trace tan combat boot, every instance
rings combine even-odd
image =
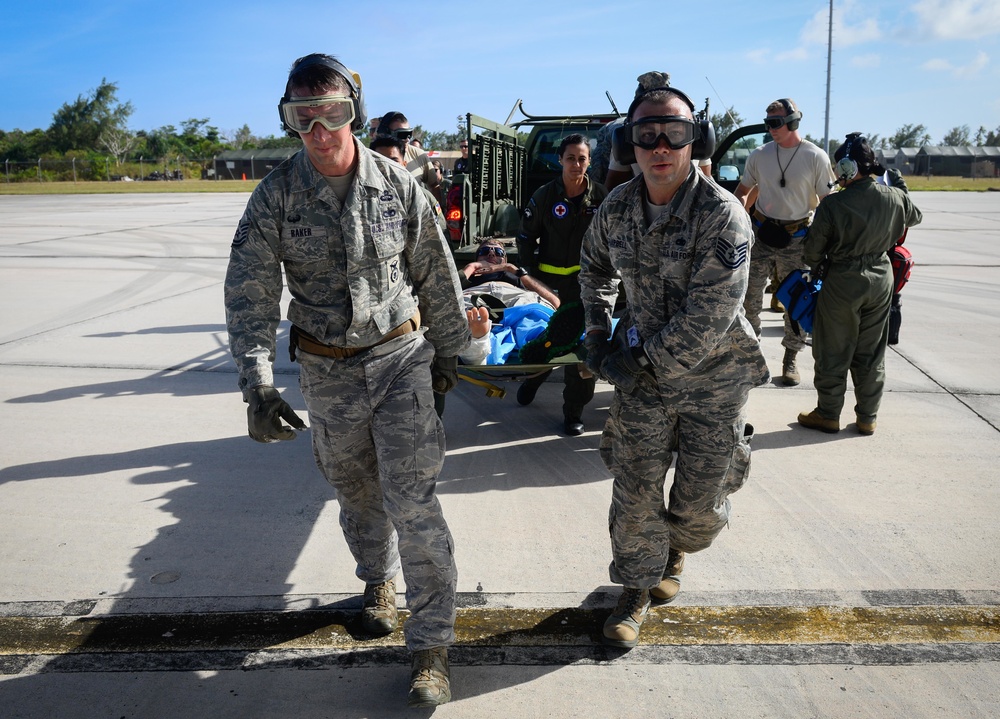
[[[800,413],[798,416],[798,423],[807,428],[820,430],[827,433],[835,433],[839,432],[839,420],[823,418],[816,410],[806,413]]]
[[[364,631],[370,634],[378,636],[389,634],[397,628],[398,620],[395,585],[393,579],[382,583],[366,585],[364,596],[361,620]]]
[[[616,608],[606,621],[603,628],[603,643],[613,646],[625,648],[632,648],[637,645],[641,627],[650,607],[650,595],[648,589],[624,588]]]
[[[427,650],[420,650],[413,653],[410,690],[408,697],[408,707],[432,707],[446,703],[451,700],[450,683],[450,677],[447,647],[437,647]]]
[[[661,583],[649,590],[652,603],[656,605],[670,603],[680,591],[680,575],[683,570],[685,556],[684,552],[670,548],[668,555],[668,561]]]
[[[858,415],[855,423],[860,434],[865,435],[870,435],[874,434],[877,424],[875,420],[869,422],[863,421]]]
[[[782,380],[784,385],[789,386],[794,386],[800,384],[800,376],[797,369],[796,362],[796,358],[797,352],[786,348],[782,365]]]

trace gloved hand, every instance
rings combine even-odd
[[[457,356],[444,357],[440,356],[435,356],[431,369],[433,391],[440,394],[444,394],[450,391],[456,387],[459,381],[457,367],[458,369],[458,360]]]
[[[600,331],[593,331],[586,334],[584,342],[586,353],[585,363],[587,368],[594,376],[602,377],[601,367],[605,360],[611,352],[612,347],[607,333]]]
[[[268,385],[261,385],[248,390],[246,394],[249,436],[257,442],[268,443],[280,440],[293,440],[297,435],[289,428],[280,421],[285,419],[294,429],[302,430],[307,427],[304,423],[281,397],[277,389]]]
[[[607,357],[601,367],[601,375],[617,388],[628,394],[633,394],[643,376],[653,380],[652,366],[642,347],[638,346],[624,349],[615,352]]]

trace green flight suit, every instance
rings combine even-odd
[[[899,189],[878,184],[872,177],[861,177],[839,192],[829,195],[820,202],[804,244],[805,263],[814,269],[824,260],[829,260],[829,268],[819,294],[813,328],[814,384],[818,394],[817,411],[824,419],[839,419],[844,404],[848,371],[854,384],[856,401],[855,412],[859,421],[874,422],[879,408],[885,381],[884,360],[888,337],[888,325],[893,276],[887,253],[906,228],[918,224],[923,217],[907,194]]]

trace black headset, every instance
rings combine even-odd
[[[408,121],[403,113],[398,111],[391,111],[384,114],[380,119],[375,131],[376,137],[389,137],[394,139],[398,139],[395,132],[389,128],[390,124],[397,121]],[[407,128],[410,134],[414,134],[412,128]]]
[[[792,101],[788,98],[782,98],[776,101],[782,105],[786,113],[785,126],[790,131],[794,131],[798,129],[800,121],[802,117],[802,113],[794,107]]]
[[[698,160],[711,158],[715,148],[715,131],[708,114],[708,100],[702,112],[696,111],[694,103],[685,93],[671,86],[663,86],[649,89],[637,94],[628,109],[625,123],[612,131],[612,142],[614,153],[618,161],[624,165],[630,165],[636,163],[634,147],[630,138],[633,112],[650,93],[661,91],[667,91],[682,99],[689,107],[694,115],[695,128],[697,136],[692,145],[692,159]]]
[[[357,131],[363,129],[367,121],[367,117],[363,95],[361,77],[331,56],[320,54],[313,54],[300,59],[292,68],[289,73],[289,79],[306,69],[317,66],[325,67],[332,70],[345,79],[349,87],[349,94],[354,106],[354,119],[351,124],[351,131]],[[282,124],[286,131],[293,133],[296,131],[286,125],[282,108],[283,104],[291,100],[286,91],[279,103],[278,109]],[[296,132],[295,137],[300,136]]]

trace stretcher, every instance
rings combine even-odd
[[[580,359],[574,351],[553,359],[549,363],[533,364],[509,364],[491,365],[459,364],[458,369],[459,378],[477,386],[484,388],[486,396],[490,398],[502,398],[506,397],[507,390],[495,383],[504,382],[522,382],[567,365],[581,363]]]

